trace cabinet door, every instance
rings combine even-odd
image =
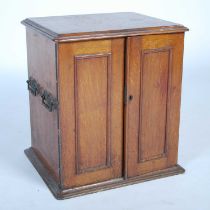
[[[153,35],[130,37],[127,42],[127,68],[126,72],[127,92],[128,102],[126,106],[125,120],[126,158],[126,172],[128,177],[135,176],[154,171],[170,167],[176,165],[177,161],[179,123],[180,101],[182,70],[183,40],[184,36],[181,32],[180,34]]]
[[[62,43],[58,45],[58,60],[59,74],[58,73],[59,84],[60,117],[61,165],[61,182],[64,187],[75,187],[104,181],[117,178],[122,177],[122,171],[123,117],[123,96],[124,74],[124,39],[86,41],[69,43]]]

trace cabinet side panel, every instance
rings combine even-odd
[[[42,105],[41,96],[34,96],[29,92],[30,106],[31,135],[32,141],[32,147],[36,152],[48,168],[52,171],[56,178],[58,178],[59,174],[58,142],[58,120],[57,111],[50,112]],[[41,35],[30,29],[27,29],[27,46],[28,68],[28,76],[36,80],[44,90],[46,90],[52,94],[57,99],[57,90],[56,86],[57,82],[56,75],[56,62],[55,43],[49,39]]]

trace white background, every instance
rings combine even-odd
[[[107,209],[135,210],[139,209],[148,210],[158,209],[165,210],[210,210],[210,29],[209,25],[210,19],[210,4],[208,0],[138,0],[120,1],[108,0],[104,1],[66,0],[38,0],[34,1],[26,0],[10,0],[4,1],[0,0],[0,7],[0,210],[54,209],[59,210],[74,209],[85,210],[94,209],[103,210]],[[185,49],[181,117],[179,155],[179,162],[186,170],[185,174],[134,185],[62,201],[55,200],[35,170],[23,154],[23,150],[30,146],[29,108],[28,101],[28,94],[25,82],[27,78],[27,68],[25,34],[25,28],[19,22],[27,17],[77,14],[88,13],[117,12],[120,11],[132,11],[183,24],[191,29],[185,35]]]

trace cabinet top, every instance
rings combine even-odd
[[[28,18],[22,21],[21,23],[28,27],[32,28],[38,31],[44,35],[55,41],[61,41],[59,42],[91,39],[111,38],[116,37],[120,37],[140,35],[149,34],[172,33],[183,32],[189,30],[182,25],[143,15],[137,13],[129,12],[121,12],[119,13],[90,14],[82,15],[56,16],[46,17],[42,17]]]

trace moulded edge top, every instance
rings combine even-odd
[[[96,39],[109,38],[131,36],[150,34],[173,33],[184,32],[190,30],[182,25],[143,15],[137,13],[129,12],[121,12],[119,13],[90,14],[84,15],[55,16],[48,17],[30,18],[25,19],[21,23],[26,26],[32,28],[37,31],[41,33],[51,39],[58,42],[72,41],[83,40]]]

